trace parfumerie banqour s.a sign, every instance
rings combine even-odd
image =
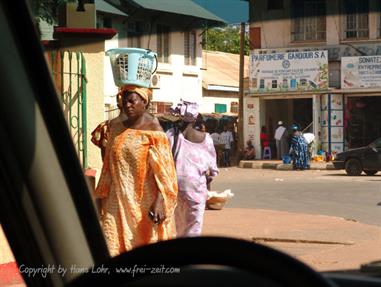
[[[328,89],[328,52],[324,50],[317,51],[295,52],[266,54],[262,54],[258,50],[250,54],[250,93],[268,93],[277,92],[300,91],[323,91]]]
[[[357,57],[342,57],[341,66],[341,87],[344,89],[362,88],[381,87],[381,56],[361,56]]]

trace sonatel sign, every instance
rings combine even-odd
[[[250,54],[250,91],[253,93],[266,93],[292,91],[319,91],[328,89],[328,52],[324,50],[319,51],[297,52],[266,54],[262,54],[256,51]]]
[[[343,57],[341,64],[341,86],[343,89],[364,88],[370,88],[381,87],[381,56],[362,56],[360,57]]]

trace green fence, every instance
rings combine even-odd
[[[84,169],[88,167],[87,154],[87,113],[86,109],[87,105],[86,100],[87,95],[86,90],[87,79],[86,78],[86,62],[82,52],[60,51],[52,51],[48,53],[53,77],[61,102],[64,114],[66,120],[76,148],[78,156]]]

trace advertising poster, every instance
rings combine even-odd
[[[246,103],[246,113],[245,113],[247,118],[246,119],[248,131],[248,138],[253,141],[254,141],[255,137],[255,132],[256,122],[257,120],[255,114],[255,109],[256,107],[254,102],[252,99],[248,99]]]
[[[332,144],[336,142],[343,143],[344,141],[343,128],[341,127],[331,127],[331,140]]]
[[[332,143],[331,146],[331,152],[335,154],[339,153],[344,151],[344,144],[342,143]]]
[[[370,88],[381,87],[381,56],[361,56],[359,57],[343,57],[341,61],[341,87],[345,89],[362,88]]]
[[[343,96],[340,94],[332,94],[331,97],[331,109],[336,110],[343,110]]]
[[[328,51],[321,50],[321,51],[296,52],[265,54],[261,54],[257,52],[252,52],[250,56],[250,92],[255,93],[265,93],[291,91],[323,91],[328,89]]]
[[[328,124],[328,111],[324,110],[326,111],[322,111],[321,113],[322,121],[322,127],[324,127],[328,126],[329,122]]]
[[[329,128],[327,127],[323,127],[322,130],[322,142],[324,143],[328,143],[329,141]]]
[[[328,109],[328,103],[329,105],[328,98],[328,94],[324,95],[322,95],[321,102],[321,110],[323,111],[327,111]]]
[[[343,126],[343,111],[337,110],[332,110],[331,113],[331,126]]]

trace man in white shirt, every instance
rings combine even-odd
[[[215,146],[219,144],[221,144],[221,135],[216,131],[212,133],[211,136],[213,140],[213,142]]]
[[[227,126],[224,126],[224,131],[221,133],[220,138],[221,143],[225,145],[223,154],[224,156],[223,166],[230,166],[230,152],[232,144],[233,140],[234,141],[232,133],[229,130],[228,132]]]
[[[288,139],[288,133],[286,129],[283,125],[283,122],[279,120],[277,130],[276,128],[274,137],[276,141],[277,154],[277,158],[280,160],[289,152]]]

